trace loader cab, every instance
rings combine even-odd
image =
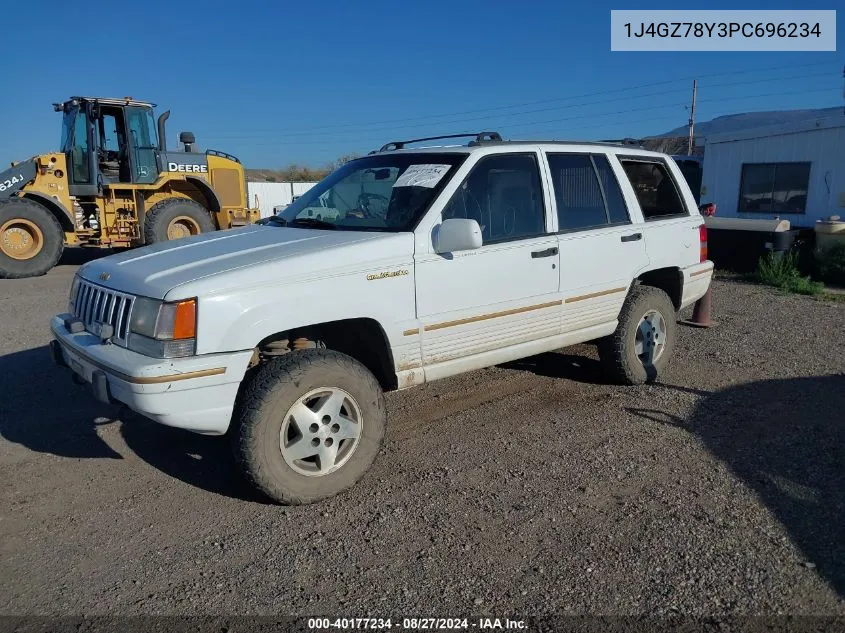
[[[74,98],[55,107],[63,112],[62,150],[66,155],[69,168],[69,187],[71,195],[82,196],[100,194],[103,188],[123,184],[151,184],[158,178],[157,158],[158,144],[152,104],[129,100]]]

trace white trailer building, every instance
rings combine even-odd
[[[249,204],[254,205],[257,196],[261,217],[267,217],[274,214],[274,209],[291,203],[293,197],[301,195],[307,191],[317,183],[313,182],[248,182]]]
[[[832,116],[708,137],[705,146],[701,203],[716,203],[716,216],[752,219],[775,219],[788,220],[793,228],[812,228],[816,221],[835,215],[845,216],[845,113]]]

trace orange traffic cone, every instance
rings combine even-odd
[[[684,324],[702,328],[708,328],[714,325],[711,318],[712,298],[712,287],[710,287],[705,294],[695,303],[691,320],[681,322]]]

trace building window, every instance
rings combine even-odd
[[[739,205],[739,212],[779,213],[800,214],[805,213],[810,172],[810,163],[796,163],[747,163],[742,165]]]

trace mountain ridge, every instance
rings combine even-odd
[[[838,115],[842,115],[845,110],[842,105],[826,108],[791,110],[780,110],[748,112],[727,115],[723,115],[707,121],[696,122],[695,128],[696,144],[702,144],[707,136],[744,131],[772,125],[789,123]],[[647,137],[651,139],[688,136],[688,126],[681,126],[667,132]]]

